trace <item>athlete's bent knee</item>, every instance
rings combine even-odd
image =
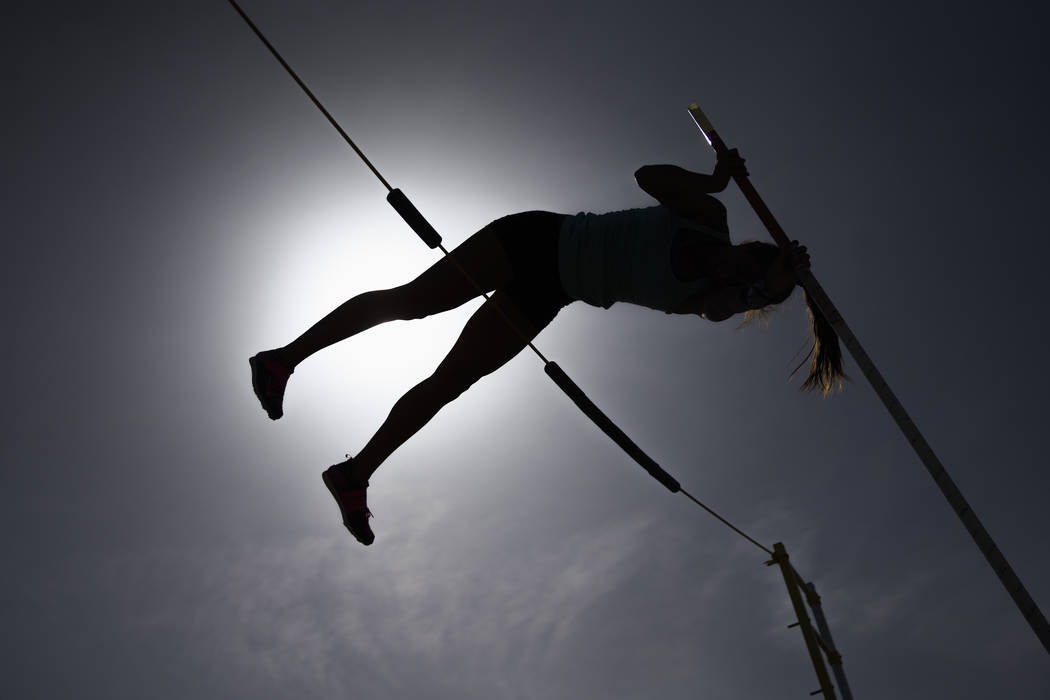
[[[439,396],[446,404],[456,399],[468,390],[468,389],[482,377],[475,373],[444,371],[439,371],[431,375],[427,380],[435,394]]]

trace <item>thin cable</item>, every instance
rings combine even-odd
[[[393,190],[391,186],[337,122],[270,42],[266,38],[253,22],[234,0],[229,0],[229,2],[278,61],[323,114],[343,138],[375,175],[389,192]]]
[[[683,488],[680,491],[691,500],[734,531],[771,556],[774,556],[774,552],[761,544],[748,535],[717,513],[694,497]]]
[[[235,0],[228,1],[281,65],[348,144],[379,180],[388,191],[393,191],[392,187],[372,163],[304,82],[249,17],[240,7]],[[499,304],[492,302],[492,306],[537,356],[546,364],[548,360],[533,343],[510,318],[508,314]],[[444,246],[439,244],[439,248],[445,256],[451,259],[462,274],[479,292],[487,301],[491,301],[490,295],[481,287]]]
[[[234,0],[227,0],[273,55],[354,151],[376,176],[388,191],[393,191],[392,187],[311,91],[247,15]],[[462,266],[458,260],[441,243],[438,247],[444,255],[452,261],[463,275],[493,307],[536,355],[547,365],[549,361],[522,331],[499,304],[493,301],[491,297]],[[687,497],[727,526],[771,556],[773,552],[752,538],[683,489],[678,488]]]

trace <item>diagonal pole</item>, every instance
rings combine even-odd
[[[1045,617],[1005,557],[996,545],[917,427],[812,273],[808,268],[799,274],[800,282],[808,294],[831,324],[878,395],[953,509],[957,514],[1048,653],[1050,653],[1050,627]],[[747,177],[735,174],[734,178],[743,194],[778,245],[784,248],[790,247],[790,241]],[[712,148],[720,155],[729,149],[696,103],[689,106],[689,112]]]

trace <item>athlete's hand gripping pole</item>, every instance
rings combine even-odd
[[[790,248],[791,242],[757,192],[746,175],[738,174],[733,176],[745,197],[752,206],[773,237],[777,244],[786,249]],[[688,109],[695,122],[708,142],[719,156],[729,151],[729,149],[696,103],[692,103]]]
[[[921,460],[949,503],[957,514],[1046,650],[1050,654],[1050,625],[1007,560],[998,548],[938,458],[827,295],[809,269],[797,270],[798,278],[809,296],[831,324]],[[790,250],[791,242],[757,192],[746,175],[734,173],[733,177],[742,192],[781,249]],[[720,155],[729,149],[698,105],[694,103],[687,109],[711,147]]]

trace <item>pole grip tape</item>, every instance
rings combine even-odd
[[[442,238],[400,189],[394,188],[388,194],[386,199],[396,211],[429,248],[433,249],[438,247],[441,243]]]
[[[689,105],[688,109],[698,127],[702,129],[705,133],[709,133],[715,131],[710,121],[700,108],[696,102]]]
[[[573,402],[607,435],[653,477],[673,493],[680,491],[680,483],[666,472],[600,410],[554,361],[548,361],[544,367],[544,371]]]

